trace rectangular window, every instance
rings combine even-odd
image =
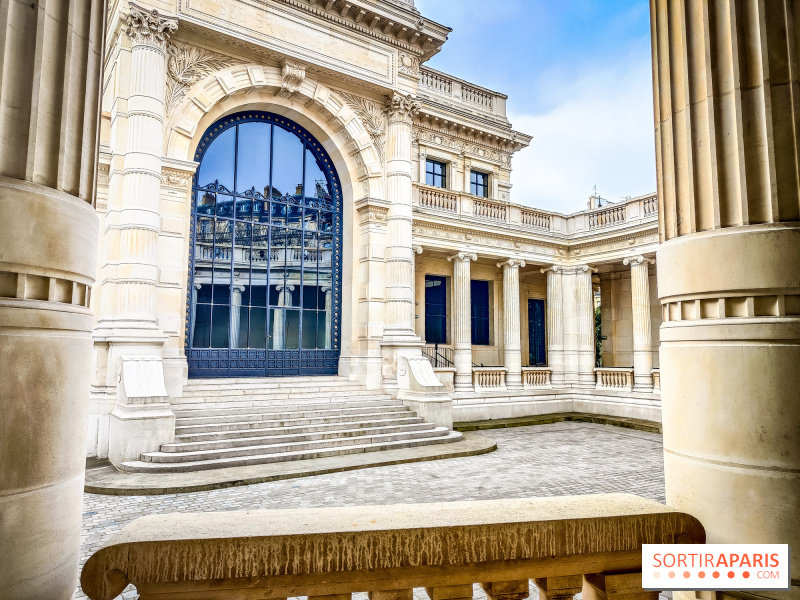
[[[439,162],[427,158],[426,163],[426,184],[432,186],[443,188],[447,188],[447,180],[446,173],[447,167],[446,163]]]
[[[490,330],[489,325],[490,314],[489,299],[489,281],[471,280],[471,343],[474,345],[490,345],[489,334]]]
[[[489,180],[489,176],[488,174],[476,171],[471,171],[470,176],[470,182],[471,194],[483,197],[488,198]]]
[[[427,275],[425,277],[425,342],[431,344],[445,344],[447,335],[447,302],[446,277]]]
[[[545,304],[544,300],[538,299],[528,299],[528,318],[529,340],[529,365],[534,366],[542,366],[546,365],[545,324]]]

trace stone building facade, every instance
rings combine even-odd
[[[87,452],[102,457],[126,440],[141,439],[137,452],[169,440],[175,422],[171,409],[192,379],[337,375],[412,402],[418,411],[444,424],[574,410],[659,420],[658,333],[661,317],[656,291],[657,199],[650,195],[566,216],[534,209],[512,200],[512,156],[532,138],[511,128],[504,95],[423,66],[445,43],[449,29],[424,18],[410,2],[353,3],[281,1],[262,8],[241,0],[222,2],[113,3],[109,12],[103,85],[97,211],[100,223],[97,281],[93,291],[95,361]],[[602,318],[602,368],[595,356],[594,308],[599,299]],[[408,361],[411,381],[398,374]]]

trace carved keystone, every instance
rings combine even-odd
[[[584,575],[585,584],[583,588],[583,600],[658,600],[659,591],[644,591],[641,586],[642,582],[641,571],[632,573],[612,574],[590,574]]]
[[[541,578],[534,579],[535,583],[547,600],[571,600],[575,594],[581,592],[583,585],[583,577],[580,575],[568,576]]]
[[[518,580],[516,581],[495,582],[489,583],[482,583],[481,585],[490,600],[523,600],[529,597],[530,593],[530,585],[528,580]]]
[[[472,585],[456,585],[454,586],[446,586],[426,588],[426,591],[431,600],[472,600],[473,596],[473,589]]]

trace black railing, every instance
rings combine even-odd
[[[446,346],[441,346],[438,344],[423,346],[422,351],[423,354],[429,361],[434,368],[441,367],[453,367],[453,356],[454,351],[452,347]]]

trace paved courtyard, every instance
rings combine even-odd
[[[203,492],[156,496],[111,496],[85,494],[81,557],[82,563],[115,533],[131,521],[144,515],[175,512],[203,512],[264,509],[430,502],[625,492],[664,502],[662,440],[659,434],[589,423],[562,422],[553,424],[484,431],[497,442],[498,451],[478,456],[380,467]],[[422,590],[416,590],[415,599],[428,598]],[[126,598],[136,598],[132,588],[122,595]],[[78,588],[75,599],[86,598]],[[477,588],[475,598],[486,598]]]

